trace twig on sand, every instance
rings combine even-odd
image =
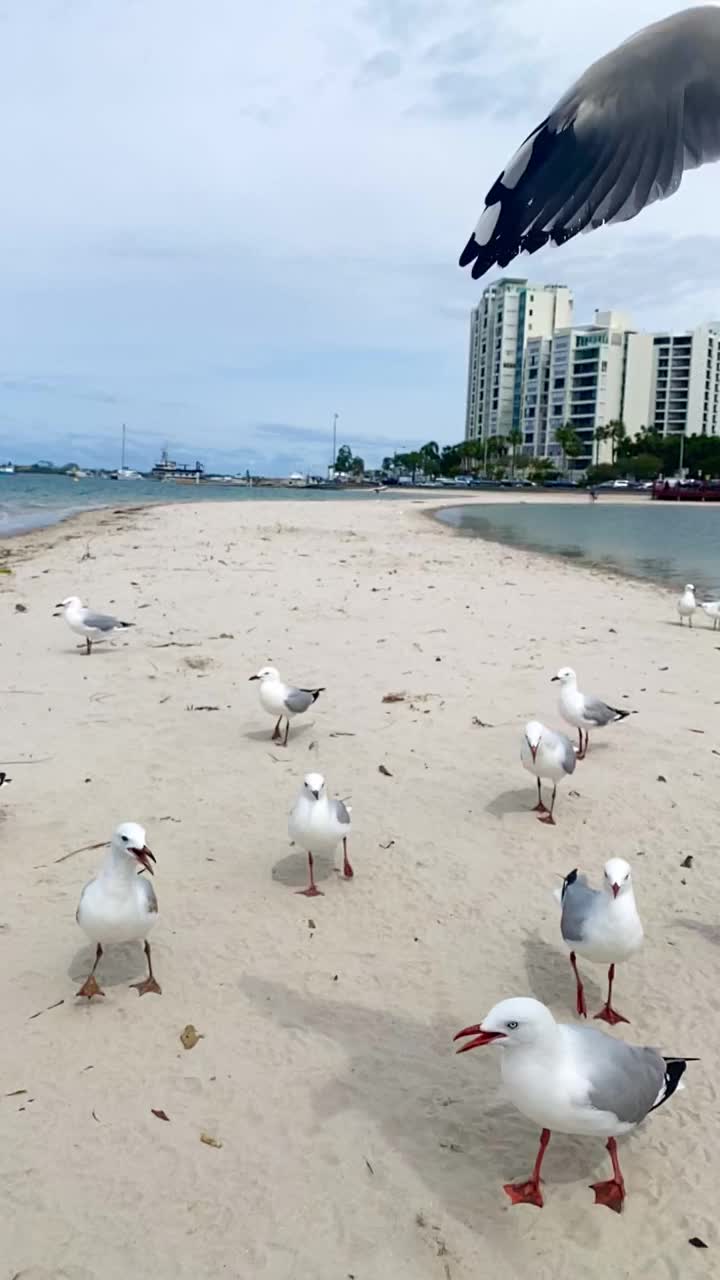
[[[63,998],[45,1009],[41,1010],[34,1014],[30,1016],[28,1020],[33,1020],[39,1016],[43,1013],[54,1009],[64,1004],[65,1002]]]
[[[54,864],[61,863],[80,852],[96,850],[104,847],[109,844],[109,841],[105,840],[100,842],[85,845],[69,852],[55,860],[54,859]]]

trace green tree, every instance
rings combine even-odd
[[[513,428],[508,432],[507,441],[511,450],[511,477],[514,478],[515,474],[517,449],[523,445],[523,434],[519,428]]]
[[[365,468],[364,458],[355,455],[352,460],[351,467],[350,469],[353,475],[359,476],[364,474]]]
[[[339,473],[346,473],[351,471],[353,458],[352,449],[347,445],[342,445],[337,452],[335,462],[335,471]]]
[[[627,437],[627,431],[624,423],[620,420],[612,420],[608,425],[607,429],[612,449],[612,462],[615,462],[619,452],[623,453],[623,445]]]
[[[586,479],[587,485],[596,485],[617,478],[619,474],[619,468],[613,464],[607,463],[598,463],[588,468]]]
[[[434,441],[430,441],[421,447],[419,451],[422,458],[422,469],[426,475],[435,476],[440,473],[441,465],[440,452],[439,445]]]
[[[624,469],[628,471],[639,481],[645,481],[655,479],[662,470],[662,463],[660,458],[654,454],[644,453],[626,460]]]
[[[557,475],[557,470],[553,460],[547,457],[532,458],[529,469],[530,478],[538,483],[542,483],[551,478]]]
[[[462,461],[466,454],[467,445],[472,442],[464,441],[455,445],[443,446],[440,457],[440,473],[444,476],[451,476],[457,474],[462,465]]]
[[[568,472],[568,459],[580,456],[583,449],[583,443],[575,427],[570,421],[562,426],[556,428],[554,434],[556,443],[560,446],[563,464],[563,471]]]

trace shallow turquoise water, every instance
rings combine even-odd
[[[669,587],[679,587],[693,581],[701,598],[720,598],[720,503],[713,507],[657,503],[642,499],[626,505],[606,496],[593,505],[579,499],[565,504],[504,503],[495,505],[464,505],[440,511],[439,518],[463,533],[530,549],[543,551],[568,559],[651,580]]]

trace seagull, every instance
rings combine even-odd
[[[342,800],[328,798],[324,777],[318,773],[310,773],[304,777],[303,786],[289,815],[288,830],[291,839],[308,852],[309,886],[304,890],[297,891],[304,897],[323,896],[314,881],[313,852],[330,854],[342,840],[343,848],[343,875],[345,879],[353,878],[354,873],[348,858],[347,840],[351,830],[351,815]]]
[[[683,619],[687,617],[690,628],[693,626],[692,617],[697,607],[695,595],[695,589],[693,584],[686,584],[682,593],[677,602],[677,610],[680,617],[680,625],[682,626]]]
[[[460,267],[472,266],[472,278],[481,278],[495,263],[504,268],[521,252],[534,253],[550,240],[558,246],[583,231],[595,229],[605,223],[629,221],[654,201],[668,198],[679,188],[684,172],[720,158],[720,9],[711,4],[692,7],[647,26],[589,67],[524,141],[487,194],[485,208],[461,256]]]
[[[613,722],[620,721],[634,713],[628,710],[621,710],[613,707],[594,697],[584,695],[578,690],[576,672],[571,668],[561,668],[550,682],[560,681],[561,685],[559,708],[561,716],[570,724],[578,729],[579,741],[578,759],[585,759],[589,746],[589,727],[599,728]],[[583,745],[583,727],[586,731]]]
[[[72,595],[59,603],[56,608],[63,608],[63,615],[71,630],[85,638],[87,657],[91,654],[93,643],[107,639],[114,631],[129,628],[136,624],[122,621],[112,616],[96,613],[84,606],[80,598]]]
[[[561,900],[562,910],[560,925],[562,936],[570,951],[570,962],[576,979],[577,1011],[579,1016],[588,1017],[583,986],[577,969],[576,953],[594,963],[608,964],[608,993],[605,1005],[595,1017],[612,1025],[630,1021],[612,1008],[612,990],[616,964],[629,958],[640,949],[643,941],[643,929],[636,907],[630,865],[621,858],[612,858],[605,864],[603,890],[595,890],[590,887],[585,876],[574,869],[564,879],[562,889],[555,894]]]
[[[571,741],[563,734],[549,729],[537,721],[531,721],[526,726],[521,748],[521,761],[525,769],[535,775],[537,780],[538,802],[534,809],[540,821],[549,824],[555,825],[553,813],[558,781],[574,772],[576,764],[576,755]],[[551,805],[549,811],[542,801],[541,779],[550,779],[553,783]]]
[[[133,985],[141,996],[149,992],[161,994],[161,989],[153,975],[150,947],[147,936],[157,921],[158,903],[152,884],[147,880],[139,878],[138,865],[153,875],[152,864],[157,860],[146,844],[146,834],[143,827],[133,822],[126,822],[117,827],[112,837],[109,850],[97,876],[83,888],[76,914],[77,922],[97,948],[93,969],[76,995],[90,1000],[93,996],[105,996],[94,976],[105,945],[143,940],[149,976],[143,981]]]
[[[296,688],[286,685],[280,678],[279,672],[273,667],[264,667],[248,679],[260,681],[260,700],[263,707],[270,715],[278,717],[271,740],[280,743],[280,724],[285,717],[286,722],[285,734],[282,745],[287,746],[291,718],[308,710],[317,700],[324,688],[306,689]]]
[[[505,1095],[521,1113],[542,1127],[539,1152],[529,1181],[504,1185],[504,1190],[513,1204],[530,1204],[543,1208],[539,1171],[553,1130],[566,1134],[603,1137],[613,1165],[613,1178],[592,1185],[596,1203],[621,1213],[626,1191],[618,1160],[616,1138],[634,1130],[648,1114],[666,1102],[677,1089],[682,1089],[681,1078],[691,1058],[661,1056],[655,1049],[627,1044],[595,1029],[559,1024],[546,1006],[533,998],[509,998],[495,1005],[481,1023],[459,1030],[453,1041],[473,1036],[456,1051],[462,1053],[491,1043],[501,1047],[501,1072]]]
[[[701,608],[712,622],[713,630],[716,630],[720,624],[720,600],[716,601],[706,602],[699,603]]]

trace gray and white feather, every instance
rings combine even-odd
[[[684,172],[720,158],[720,8],[708,4],[691,7],[646,27],[591,65],[525,140],[486,195],[486,206],[461,256],[460,266],[472,265],[472,277],[479,278],[495,264],[505,268],[520,252],[534,253],[550,241],[558,246],[581,232],[632,219],[652,202],[670,197],[679,187]]]

